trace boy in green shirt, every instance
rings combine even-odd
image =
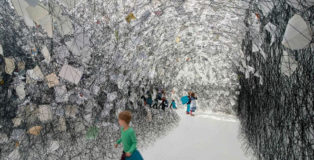
[[[121,142],[122,142],[123,146],[123,153],[121,157],[121,160],[143,160],[142,156],[141,155],[136,148],[137,142],[135,133],[133,129],[134,128],[129,127],[129,124],[131,120],[132,116],[131,117],[131,112],[127,111],[122,111],[124,112],[119,113],[119,124],[122,128],[121,134],[121,138],[118,140],[117,141],[115,145],[115,147],[116,149]]]

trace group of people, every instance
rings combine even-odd
[[[176,103],[173,97],[171,98],[171,102],[170,107],[169,104],[169,102],[167,98],[166,97],[166,92],[164,90],[160,90],[156,89],[157,93],[153,101],[152,94],[148,92],[147,95],[144,95],[140,98],[142,98],[144,102],[144,105],[149,105],[150,108],[158,109],[160,108],[165,111],[166,110],[164,109],[169,106],[170,108],[171,109],[177,109],[176,104]]]
[[[160,90],[156,89],[156,95],[153,101],[152,94],[148,92],[147,95],[144,95],[140,98],[142,98],[144,102],[144,106],[148,104],[150,108],[158,109],[160,108],[165,111],[165,107],[166,109],[169,105],[168,99],[166,98],[166,94],[165,90]],[[196,103],[197,97],[195,93],[196,92],[189,91],[187,96],[184,96],[181,98],[182,104],[187,104],[187,107],[186,114],[188,114],[192,116],[194,116],[193,112],[195,112],[196,108]],[[170,109],[177,109],[176,102],[173,96],[173,91],[172,93],[171,100]]]

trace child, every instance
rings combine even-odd
[[[194,116],[193,112],[195,112],[196,108],[196,102],[197,98],[194,92],[192,93],[191,94],[191,104],[190,115],[193,116]]]
[[[176,106],[175,100],[173,98],[170,106],[170,109],[172,106],[173,109],[177,109]]]
[[[190,106],[192,98],[191,100],[191,93],[193,92],[189,91],[188,93],[188,97],[189,99],[187,103],[187,109],[186,114],[190,114]]]
[[[115,147],[116,149],[121,142],[122,142],[123,146],[123,152],[121,158],[121,160],[143,160],[142,156],[136,148],[137,142],[135,133],[133,129],[134,128],[129,127],[129,124],[131,120],[132,116],[131,117],[131,112],[127,111],[122,111],[124,112],[120,112],[118,117],[119,119],[119,124],[122,128],[121,134],[121,138],[118,140],[117,141],[115,145]]]
[[[168,107],[168,102],[166,98],[164,97],[163,96],[162,101],[159,107],[159,109],[161,105],[162,110],[165,111],[165,108]]]

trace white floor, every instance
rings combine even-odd
[[[142,154],[145,160],[249,160],[250,158],[246,157],[241,148],[241,144],[238,138],[239,128],[239,122],[235,117],[222,114],[208,113],[196,113],[196,117],[186,116],[183,110],[177,110],[178,113],[181,117],[178,127],[174,128],[169,134],[159,140],[154,144],[145,150],[142,150]]]

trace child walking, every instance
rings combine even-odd
[[[197,98],[195,93],[193,93],[195,92],[191,93],[191,104],[190,115],[193,116],[194,116],[193,112],[195,112],[196,108],[196,102]]]
[[[176,104],[174,99],[173,98],[170,106],[170,108],[177,109]]]
[[[117,141],[115,145],[115,147],[116,149],[121,142],[122,142],[123,146],[123,152],[121,158],[121,160],[143,160],[143,159],[136,147],[137,143],[135,132],[133,129],[134,128],[129,127],[129,124],[132,118],[131,112],[127,111],[122,111],[124,112],[120,112],[118,117],[119,121],[118,120],[120,127],[121,125],[121,138],[118,140]]]

